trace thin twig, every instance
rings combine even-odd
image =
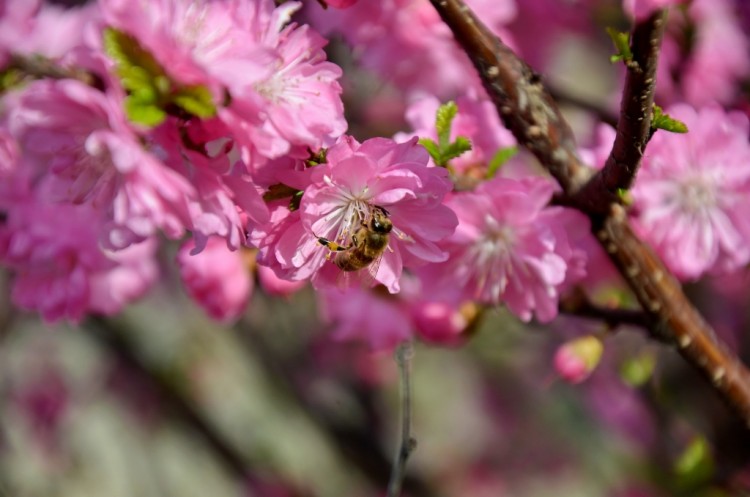
[[[499,115],[521,144],[527,147],[558,181],[567,197],[580,200],[570,203],[588,215],[592,223],[592,230],[635,294],[648,317],[650,333],[664,337],[676,346],[683,357],[703,373],[721,396],[750,427],[750,373],[735,354],[722,342],[686,297],[678,282],[654,252],[635,235],[627,220],[623,207],[617,203],[605,204],[605,210],[597,199],[576,197],[589,176],[578,158],[570,129],[561,116],[554,101],[541,83],[540,78],[506,46],[488,31],[461,0],[430,0],[476,67],[487,91],[497,108]],[[658,50],[657,17],[635,34],[633,51],[639,52],[642,37],[647,40],[649,51]],[[651,107],[625,105],[621,110],[625,113],[621,118],[633,123],[649,118]],[[644,81],[648,101],[654,81],[647,76]],[[637,163],[622,164],[625,171],[636,171]],[[640,160],[640,154],[630,154],[622,160]]]
[[[619,326],[624,325],[639,327],[648,329],[649,322],[648,317],[641,309],[610,308],[596,305],[590,301],[581,289],[559,302],[559,312],[565,314],[572,316],[592,319],[601,321],[609,327],[613,329]]]
[[[602,105],[591,100],[577,95],[554,86],[547,86],[551,96],[558,102],[583,110],[592,114],[600,121],[610,125],[615,129],[618,122],[617,114],[607,109]]]
[[[406,462],[411,454],[416,448],[417,443],[411,434],[411,389],[412,391],[410,368],[413,355],[413,347],[411,342],[405,341],[396,349],[395,356],[400,375],[400,400],[402,417],[401,418],[401,439],[395,456],[387,493],[387,497],[398,497],[401,492],[401,488],[405,473]]]

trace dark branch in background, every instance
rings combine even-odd
[[[404,342],[397,349],[395,353],[395,359],[398,366],[400,381],[400,406],[402,414],[401,425],[401,435],[394,461],[388,488],[387,497],[400,497],[402,484],[405,474],[406,463],[411,454],[416,448],[416,439],[411,436],[411,422],[412,412],[411,392],[412,388],[411,375],[411,361],[413,354],[413,345],[409,342]]]
[[[610,204],[618,201],[618,190],[631,188],[647,144],[652,134],[651,127],[656,72],[660,45],[664,29],[666,17],[664,11],[658,11],[645,21],[637,24],[633,33],[631,50],[634,57],[626,62],[627,74],[621,104],[621,111],[614,145],[604,167],[578,195],[579,202],[588,206],[588,211],[606,214]]]
[[[618,121],[617,115],[604,107],[604,106],[587,99],[566,91],[562,89],[551,86],[548,90],[553,99],[560,103],[586,111],[595,116],[600,121],[610,125],[614,128],[616,128]]]
[[[702,372],[722,397],[746,423],[750,426],[750,373],[733,352],[715,336],[714,332],[688,300],[678,283],[655,253],[633,233],[622,206],[615,203],[606,205],[606,210],[586,199],[579,200],[577,196],[590,174],[579,160],[569,127],[562,118],[556,105],[536,74],[506,46],[487,30],[461,0],[430,0],[476,67],[488,93],[496,105],[500,117],[522,145],[526,146],[558,181],[571,202],[591,218],[592,230],[635,294],[648,318],[650,331],[676,345],[683,357]],[[635,27],[632,43],[633,58],[645,69],[655,65],[661,31],[660,14]],[[641,129],[642,135],[633,135],[634,145],[647,142],[649,130],[640,123],[650,118],[651,109],[625,101],[621,107],[620,127],[634,133]],[[613,175],[620,181],[635,173],[643,148],[634,153],[625,145],[623,150],[615,152],[617,161],[633,160],[633,163],[616,162],[625,172]],[[625,95],[646,95],[645,101],[652,101],[654,80],[644,72],[644,88],[626,88]],[[628,85],[635,85],[641,78],[628,77]]]
[[[568,297],[560,301],[559,308],[560,313],[576,317],[587,318],[597,320],[605,323],[608,327],[613,329],[621,325],[638,327],[648,329],[649,321],[647,316],[643,311],[636,309],[610,308],[596,305],[589,300],[583,291],[575,291]],[[661,338],[657,336],[650,335],[654,338]]]
[[[167,408],[169,412],[191,429],[199,434],[211,449],[239,481],[244,481],[250,469],[243,457],[234,447],[226,442],[221,435],[217,433],[208,421],[187,401],[157,372],[151,370],[142,360],[135,351],[130,343],[124,338],[127,334],[127,330],[122,330],[113,322],[105,318],[95,317],[87,321],[88,335],[100,343],[103,348],[116,360],[126,367],[142,383],[152,389]]]

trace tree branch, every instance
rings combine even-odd
[[[634,326],[648,329],[649,322],[647,316],[643,311],[636,309],[610,308],[596,305],[590,301],[582,290],[578,290],[568,297],[560,301],[559,306],[559,312],[565,314],[575,317],[587,318],[601,321],[609,327],[613,329],[619,326],[624,325]]]
[[[629,225],[623,207],[615,203],[602,206],[584,199],[573,204],[589,216],[594,233],[637,297],[648,318],[650,331],[675,344],[683,357],[703,373],[722,397],[750,427],[750,373],[733,352],[717,338],[714,332],[688,300],[679,284],[652,250],[636,237]],[[575,198],[589,176],[578,157],[572,135],[553,100],[531,69],[484,27],[461,0],[430,0],[474,64],[501,118],[520,143],[527,147],[558,181],[569,198]],[[645,54],[658,49],[659,32],[658,19],[652,18],[640,27],[633,40],[649,40],[650,45]],[[623,104],[629,124],[639,128],[650,118],[651,106],[633,105],[627,99]],[[643,151],[643,147],[636,143],[615,154],[616,160],[635,161],[616,165],[634,174]],[[647,101],[652,102],[653,77],[644,72],[644,87]],[[644,95],[634,88],[637,95]],[[641,51],[640,45],[633,50]]]
[[[606,213],[609,205],[619,201],[618,190],[631,188],[647,144],[652,135],[651,127],[656,71],[661,41],[663,35],[666,15],[664,11],[658,11],[651,16],[636,25],[633,32],[631,46],[632,58],[626,62],[627,72],[616,136],[613,148],[603,168],[582,191],[577,194],[580,198],[579,203],[587,205],[590,212]]]

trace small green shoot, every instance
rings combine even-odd
[[[651,126],[652,130],[660,129],[675,133],[687,133],[689,130],[685,123],[675,119],[663,112],[663,109],[657,105],[654,105]]]
[[[616,50],[616,53],[610,57],[610,62],[615,63],[621,61],[627,64],[632,60],[633,56],[630,47],[630,33],[617,31],[616,29],[609,27],[606,30],[612,40]]]
[[[506,163],[518,153],[518,147],[514,146],[499,149],[490,161],[486,175],[486,179],[490,179],[494,178],[502,166]]]
[[[451,101],[439,107],[436,114],[436,128],[438,139],[437,143],[433,140],[429,138],[420,138],[419,143],[424,146],[433,159],[436,164],[441,167],[447,167],[449,161],[472,149],[471,143],[466,137],[458,136],[452,143],[450,140],[452,122],[458,111],[457,105]]]

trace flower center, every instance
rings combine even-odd
[[[679,190],[677,202],[680,207],[685,213],[694,215],[711,209],[715,207],[717,202],[716,190],[714,186],[707,178],[701,177],[694,177],[686,180],[679,185]]]

